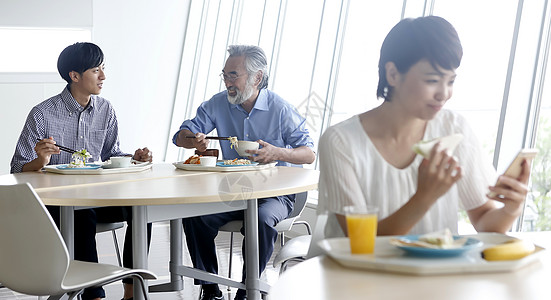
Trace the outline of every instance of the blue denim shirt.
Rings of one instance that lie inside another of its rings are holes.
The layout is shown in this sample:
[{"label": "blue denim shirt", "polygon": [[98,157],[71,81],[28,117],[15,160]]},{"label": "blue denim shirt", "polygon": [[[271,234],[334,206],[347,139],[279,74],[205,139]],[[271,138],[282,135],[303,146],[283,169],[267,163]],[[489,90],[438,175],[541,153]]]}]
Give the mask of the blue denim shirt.
[{"label": "blue denim shirt", "polygon": [[[197,114],[193,119],[184,121],[172,139],[175,145],[179,131],[186,129],[194,133],[200,132],[207,134],[216,129],[218,136],[236,136],[238,140],[255,141],[260,139],[277,147],[286,148],[296,148],[302,146],[306,146],[313,149],[314,145],[308,131],[305,127],[306,120],[292,105],[273,92],[262,88],[251,112],[247,113],[240,105],[231,104],[227,99],[227,91],[223,91],[215,95],[209,100],[202,103],[197,110]],[[236,151],[230,148],[230,141],[222,140],[220,144],[224,159],[233,159],[239,157]],[[292,166],[292,164],[279,161],[278,166]]]}]

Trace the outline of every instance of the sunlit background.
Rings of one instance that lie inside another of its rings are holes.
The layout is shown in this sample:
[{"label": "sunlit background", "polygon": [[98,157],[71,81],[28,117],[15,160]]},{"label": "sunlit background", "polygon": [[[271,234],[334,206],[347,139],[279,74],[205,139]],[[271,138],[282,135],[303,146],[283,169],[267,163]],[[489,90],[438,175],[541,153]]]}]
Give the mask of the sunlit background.
[{"label": "sunlit background", "polygon": [[[2,81],[12,83],[26,80],[10,78],[32,77],[43,72],[55,77],[57,56],[64,47],[76,41],[92,41],[100,44],[106,54],[107,80],[103,95],[109,99],[131,95],[124,107],[113,99],[121,124],[138,122],[136,130],[130,125],[121,128],[121,139],[135,141],[140,136],[138,131],[157,134],[148,139],[148,145],[155,150],[156,159],[170,162],[184,159],[191,153],[173,146],[170,138],[184,119],[192,117],[199,104],[224,88],[218,76],[227,56],[226,47],[231,44],[252,44],[261,46],[269,56],[270,88],[293,104],[307,119],[309,128],[316,142],[327,127],[381,104],[376,98],[377,66],[380,45],[386,34],[401,18],[434,15],[443,16],[455,26],[463,43],[464,55],[454,89],[454,95],[446,107],[459,112],[469,120],[488,155],[488,159],[501,173],[521,148],[538,148],[540,152],[533,166],[531,189],[523,218],[513,229],[530,231],[551,230],[550,194],[551,158],[550,84],[546,82],[550,27],[549,4],[546,0],[515,1],[511,0],[397,0],[375,1],[351,0],[305,0],[166,1],[165,5],[174,7],[168,16],[158,13],[147,14],[145,7],[133,15],[133,5],[148,6],[147,1],[122,1],[88,0],[94,12],[91,26],[34,27],[0,25],[0,91],[11,90]],[[131,49],[137,53],[147,48],[148,55],[133,54],[131,62],[126,57],[130,51],[114,37],[104,37],[112,30],[120,34],[121,41],[136,40]],[[60,81],[46,89],[50,96],[59,93],[64,84]],[[150,72],[168,66],[174,68],[174,72]],[[2,161],[9,164],[13,149],[9,149]],[[135,31],[124,20],[139,24],[141,31]],[[316,205],[316,193],[310,193],[310,203]],[[182,28],[176,31],[154,29],[171,27]],[[465,224],[461,227],[464,232],[472,230]],[[10,5],[6,2],[0,2],[0,9]],[[21,127],[13,127],[16,137]],[[158,88],[164,80],[168,87]],[[144,91],[149,85],[158,89]],[[34,105],[44,99],[32,99]],[[109,21],[120,17],[120,22]],[[317,163],[307,167],[317,168]]]}]

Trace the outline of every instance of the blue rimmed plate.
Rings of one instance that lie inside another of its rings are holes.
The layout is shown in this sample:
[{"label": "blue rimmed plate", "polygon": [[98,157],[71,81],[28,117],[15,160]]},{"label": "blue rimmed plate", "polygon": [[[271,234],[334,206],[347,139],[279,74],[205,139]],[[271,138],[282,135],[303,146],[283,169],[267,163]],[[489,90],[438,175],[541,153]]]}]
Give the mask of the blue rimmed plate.
[{"label": "blue rimmed plate", "polygon": [[249,164],[243,164],[229,165],[225,165],[223,161],[219,161],[221,162],[217,162],[216,166],[221,167],[236,167],[251,166],[255,166],[259,164],[258,162],[252,162]]},{"label": "blue rimmed plate", "polygon": [[[430,257],[445,257],[458,256],[463,254],[471,250],[479,247],[483,245],[482,241],[472,238],[467,238],[460,236],[453,236],[454,240],[467,239],[462,246],[453,248],[428,248],[415,246],[399,245],[394,245],[397,247],[405,251],[409,254],[417,256]],[[419,240],[420,235],[407,235],[396,238],[399,240],[406,242],[414,242]]]},{"label": "blue rimmed plate", "polygon": [[68,167],[68,164],[64,164],[66,165],[60,165],[56,167],[57,169],[68,170],[90,170],[97,169],[101,167],[101,165],[97,164],[88,164],[83,167],[74,168]]}]

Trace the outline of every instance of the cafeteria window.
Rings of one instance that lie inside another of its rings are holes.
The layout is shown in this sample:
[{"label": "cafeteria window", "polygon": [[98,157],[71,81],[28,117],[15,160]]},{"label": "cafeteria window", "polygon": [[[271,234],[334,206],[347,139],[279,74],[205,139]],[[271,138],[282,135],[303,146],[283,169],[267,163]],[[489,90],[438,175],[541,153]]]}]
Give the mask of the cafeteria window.
[{"label": "cafeteria window", "polygon": [[[217,77],[228,54],[224,52],[229,44],[254,44],[264,48],[269,60],[270,88],[297,107],[298,111],[304,115],[311,134],[316,144],[326,128],[379,105],[375,92],[378,79],[377,68],[380,45],[388,32],[401,18],[434,15],[443,16],[456,27],[464,48],[464,55],[454,89],[454,96],[446,106],[465,116],[477,135],[489,160],[500,174],[520,148],[538,147],[540,151],[534,164],[530,189],[524,215],[512,230],[551,230],[551,213],[551,186],[547,187],[551,171],[547,171],[547,160],[551,161],[551,119],[549,93],[551,83],[545,80],[549,41],[551,6],[544,0],[523,1],[479,0],[394,0],[373,2],[356,0],[315,1],[268,0],[263,1],[242,0],[229,2],[192,1],[190,10],[184,50],[180,75],[173,115],[174,121],[193,117],[198,105],[225,87]],[[315,205],[317,198],[312,192],[310,204]],[[318,168],[317,161],[306,168]],[[180,125],[174,122],[172,132]],[[487,22],[490,14],[493,21]],[[499,14],[494,13],[499,6]]]}]

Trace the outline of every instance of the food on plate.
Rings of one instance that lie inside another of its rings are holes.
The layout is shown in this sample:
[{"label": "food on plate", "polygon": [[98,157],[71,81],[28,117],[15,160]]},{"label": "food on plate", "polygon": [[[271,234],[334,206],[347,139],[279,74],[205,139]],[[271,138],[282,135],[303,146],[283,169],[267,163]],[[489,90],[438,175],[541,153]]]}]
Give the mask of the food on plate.
[{"label": "food on plate", "polygon": [[67,168],[81,168],[86,166],[86,163],[87,159],[92,157],[92,155],[85,149],[81,149],[83,150],[77,151],[72,154],[71,161],[67,166]]},{"label": "food on plate", "polygon": [[456,133],[458,134],[454,134],[447,136],[438,138],[428,141],[421,141],[415,144],[412,148],[415,153],[419,154],[428,159],[430,157],[430,153],[432,149],[436,143],[440,142],[440,147],[447,150],[448,154],[452,154],[454,150],[459,144],[463,138],[462,134]]},{"label": "food on plate", "polygon": [[247,159],[236,159],[238,158],[231,160],[224,160],[224,165],[246,165],[251,164],[251,161]]},{"label": "food on plate", "polygon": [[230,145],[230,149],[235,148],[233,147],[237,147],[238,141],[237,137],[231,136],[233,137],[229,137],[228,140],[229,140],[231,144]]},{"label": "food on plate", "polygon": [[202,157],[198,155],[194,155],[190,157],[183,163],[186,164],[200,164],[200,157]]},{"label": "food on plate", "polygon": [[535,251],[535,245],[529,241],[518,239],[514,239],[492,247],[487,248],[482,251],[482,256],[485,260],[490,261],[515,260],[523,258],[531,254]]},{"label": "food on plate", "polygon": [[430,233],[420,236],[416,239],[411,239],[407,237],[403,237],[391,239],[390,242],[393,245],[398,246],[417,247],[437,249],[453,249],[463,247],[467,241],[467,238],[454,238],[450,230],[446,229],[441,231],[437,232]]},{"label": "food on plate", "polygon": [[450,230],[447,228],[445,230],[426,234],[419,237],[419,241],[425,242],[443,248],[447,248],[454,244],[454,239],[452,234]]}]

